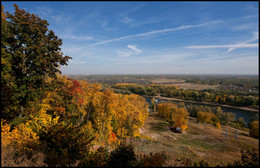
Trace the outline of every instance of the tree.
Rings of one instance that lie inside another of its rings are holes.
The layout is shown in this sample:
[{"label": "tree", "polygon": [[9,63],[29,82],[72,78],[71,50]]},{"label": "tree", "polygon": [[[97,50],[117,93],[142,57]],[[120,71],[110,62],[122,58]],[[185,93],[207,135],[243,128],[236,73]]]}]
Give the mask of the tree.
[{"label": "tree", "polygon": [[187,119],[188,121],[189,114],[187,110],[185,108],[181,107],[182,108],[179,108],[175,111],[172,113],[171,119],[172,125],[173,128],[177,128],[178,127],[182,129],[182,131],[184,131],[188,128],[187,123]]},{"label": "tree", "polygon": [[11,96],[13,92],[13,83],[14,79],[11,75],[12,71],[11,66],[12,54],[7,52],[7,39],[11,37],[10,31],[8,25],[8,23],[6,19],[6,15],[4,11],[4,8],[1,4],[1,110],[3,115],[3,112],[9,112],[9,108],[7,107],[10,107],[12,103],[10,100]]},{"label": "tree", "polygon": [[156,109],[156,101],[154,97],[153,98],[151,101],[151,110],[152,108],[155,113]]},{"label": "tree", "polygon": [[161,103],[159,104],[158,105],[158,115],[164,118],[169,122],[170,122],[172,128],[174,128],[174,129],[178,127],[182,129],[182,131],[184,131],[188,128],[187,126],[187,122],[189,115],[188,111],[186,110],[185,106],[178,107],[178,106],[172,103]]},{"label": "tree", "polygon": [[[40,18],[36,14],[31,14],[21,9],[14,3],[15,10],[14,14],[6,13],[7,22],[3,13],[0,21],[4,23],[4,26],[1,33],[5,36],[1,40],[1,52],[4,56],[4,62],[3,62],[5,70],[4,78],[1,79],[1,83],[6,87],[11,87],[11,95],[4,94],[2,100],[9,96],[12,106],[8,107],[12,109],[13,115],[11,118],[16,116],[20,113],[21,114],[23,110],[19,111],[21,106],[28,106],[28,101],[33,101],[38,98],[39,99],[44,93],[45,84],[44,81],[45,76],[56,77],[56,73],[62,73],[59,69],[60,65],[67,65],[68,60],[72,58],[64,55],[64,58],[60,47],[62,44],[62,40],[57,37],[52,30],[49,30],[47,26],[49,25],[47,21]],[[3,117],[7,118],[11,116],[5,113],[10,113],[5,109]],[[11,81],[7,79],[12,79]]]},{"label": "tree", "polygon": [[244,118],[239,118],[234,122],[238,123],[241,127],[246,127],[246,122],[242,119]]},{"label": "tree", "polygon": [[250,124],[250,136],[254,137],[255,138],[259,138],[259,121],[255,121],[251,123]]}]

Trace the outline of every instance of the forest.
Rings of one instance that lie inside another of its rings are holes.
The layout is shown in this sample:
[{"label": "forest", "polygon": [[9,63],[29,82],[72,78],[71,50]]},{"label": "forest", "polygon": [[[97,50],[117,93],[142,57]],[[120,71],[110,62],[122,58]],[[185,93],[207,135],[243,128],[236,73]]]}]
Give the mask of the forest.
[{"label": "forest", "polygon": [[[163,96],[192,100],[214,102],[222,104],[240,105],[258,108],[259,104],[259,98],[255,92],[249,93],[226,90],[199,90],[181,89],[173,85],[120,83],[109,85],[93,82],[84,79],[78,80],[61,74],[60,68],[67,65],[71,57],[64,55],[61,51],[62,39],[58,38],[53,31],[48,29],[49,23],[45,20],[20,8],[15,4],[15,12],[11,14],[1,6],[1,115],[1,166],[6,167],[54,167],[58,166],[79,167],[91,166],[100,167],[120,167],[124,166],[131,167],[161,167],[165,165],[168,156],[163,152],[138,153],[134,151],[135,147],[132,143],[126,143],[133,140],[138,141],[152,142],[152,138],[141,133],[153,110],[159,114],[155,116],[168,122],[171,131],[181,130],[177,135],[187,134],[191,131],[189,117],[196,118],[197,122],[212,124],[216,129],[220,129],[221,125],[234,121],[232,115],[222,113],[221,109],[211,110],[195,106],[186,108],[181,104],[176,104],[165,102],[155,104],[154,99],[150,106],[145,100],[144,95],[154,96],[159,94]],[[227,166],[251,166],[259,165],[259,156],[250,160],[232,161],[223,164]],[[259,130],[258,121],[254,121],[249,125],[250,137],[245,138],[259,138]],[[207,166],[205,160],[193,161],[183,158],[176,161],[183,161],[185,166]],[[242,151],[241,157],[256,157],[254,150]],[[235,121],[239,127],[245,127],[243,119]],[[249,82],[243,85],[257,89],[259,88],[253,84]],[[233,83],[226,81],[227,85]],[[191,78],[192,82],[198,81]],[[211,80],[205,82],[211,84]]]},{"label": "forest", "polygon": [[118,83],[114,85],[111,87],[115,88],[115,91],[121,93],[131,94],[132,93],[141,95],[145,95],[154,96],[159,95],[167,97],[171,97],[183,99],[188,100],[192,100],[201,102],[201,101],[217,103],[222,104],[228,104],[238,106],[245,106],[254,108],[258,109],[259,107],[259,100],[258,93],[242,92],[229,90],[211,89],[196,90],[194,89],[181,89],[176,85],[165,85],[159,84],[141,85],[130,83]]}]

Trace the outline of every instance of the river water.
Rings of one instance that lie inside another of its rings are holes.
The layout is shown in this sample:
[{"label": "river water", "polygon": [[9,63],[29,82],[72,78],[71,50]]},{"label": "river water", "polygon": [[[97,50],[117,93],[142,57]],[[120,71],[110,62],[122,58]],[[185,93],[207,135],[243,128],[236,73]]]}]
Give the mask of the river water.
[{"label": "river water", "polygon": [[[258,112],[249,111],[245,110],[239,109],[228,107],[223,107],[221,106],[222,111],[224,112],[228,112],[235,113],[235,117],[236,119],[241,118],[243,118],[246,123],[249,124],[250,119],[255,118],[258,113]],[[210,105],[201,103],[197,103],[181,101],[172,100],[168,100],[169,101],[177,103],[182,102],[184,103],[187,108],[187,105],[199,105],[211,107],[217,107],[217,105]],[[150,104],[151,104],[152,97],[145,97],[146,101]],[[161,99],[157,98],[155,99],[158,100],[159,103],[161,100],[165,100],[167,99]]]}]

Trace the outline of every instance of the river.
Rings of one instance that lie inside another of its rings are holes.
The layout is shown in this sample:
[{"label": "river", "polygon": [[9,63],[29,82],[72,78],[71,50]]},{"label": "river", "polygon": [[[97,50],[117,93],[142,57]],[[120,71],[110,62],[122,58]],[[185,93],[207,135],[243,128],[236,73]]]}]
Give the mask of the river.
[{"label": "river", "polygon": [[[246,123],[249,124],[250,119],[255,118],[256,114],[258,114],[258,112],[243,110],[244,109],[240,109],[229,107],[225,107],[221,106],[222,111],[224,112],[228,112],[235,113],[235,117],[236,119],[241,118],[243,118]],[[190,102],[182,101],[172,100],[168,100],[169,101],[179,103],[179,102],[183,102],[187,108],[187,105],[199,105],[213,107],[217,107],[217,105],[212,105],[200,103]],[[151,101],[152,97],[145,97],[146,101],[150,104],[151,104]],[[157,98],[155,99],[158,100],[159,103],[161,100],[165,100],[167,99],[163,99]]]}]

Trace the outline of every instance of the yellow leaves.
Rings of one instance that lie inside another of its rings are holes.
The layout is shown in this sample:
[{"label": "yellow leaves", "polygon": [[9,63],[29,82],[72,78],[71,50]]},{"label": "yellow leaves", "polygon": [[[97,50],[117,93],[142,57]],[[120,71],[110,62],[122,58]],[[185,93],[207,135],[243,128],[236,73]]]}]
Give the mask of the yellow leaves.
[{"label": "yellow leaves", "polygon": [[2,119],[1,124],[1,145],[2,147],[6,147],[9,145],[15,145],[15,146],[19,151],[25,149],[29,151],[31,151],[33,146],[39,144],[39,138],[35,132],[27,125],[29,124],[23,124],[23,123],[14,128],[11,132],[9,132],[10,128],[8,124],[6,124]]},{"label": "yellow leaves", "polygon": [[[47,84],[50,84],[54,79],[55,78],[51,78],[47,75],[46,74],[44,79]],[[46,52],[45,54],[47,54]]]},{"label": "yellow leaves", "polygon": [[171,122],[173,122],[173,123],[172,127],[174,128],[178,127],[182,128],[183,131],[187,129],[188,128],[187,126],[187,122],[189,114],[187,110],[184,108],[178,108],[172,112],[172,115]]},{"label": "yellow leaves", "polygon": [[206,123],[210,123],[218,129],[220,128],[220,124],[219,119],[216,117],[217,116],[209,112],[203,112],[199,111],[197,114],[197,121],[204,123],[204,122]]},{"label": "yellow leaves", "polygon": [[177,105],[170,103],[160,103],[162,104],[158,104],[158,115],[165,118],[168,122],[172,123],[172,127],[175,128],[177,127],[182,128],[183,131],[187,129],[187,122],[189,114],[187,110],[184,108],[178,108]]},{"label": "yellow leaves", "polygon": [[46,109],[45,111],[46,104],[45,104],[40,107],[42,107],[38,113],[38,114],[32,117],[31,120],[29,120],[26,124],[30,125],[30,126],[34,131],[38,133],[38,132],[42,131],[46,132],[48,128],[49,128],[54,125],[58,123],[59,117],[60,116],[58,116],[54,118],[53,119],[52,115],[46,114]]},{"label": "yellow leaves", "polygon": [[139,86],[137,84],[133,83],[118,83],[113,86],[118,87],[122,87],[120,88],[127,86]]},{"label": "yellow leaves", "polygon": [[250,124],[250,136],[254,137],[255,138],[259,138],[259,121],[255,121],[251,123]]},{"label": "yellow leaves", "polygon": [[214,116],[215,115],[209,112],[201,112],[201,111],[197,113],[197,120],[200,122],[212,123],[212,119]]}]

